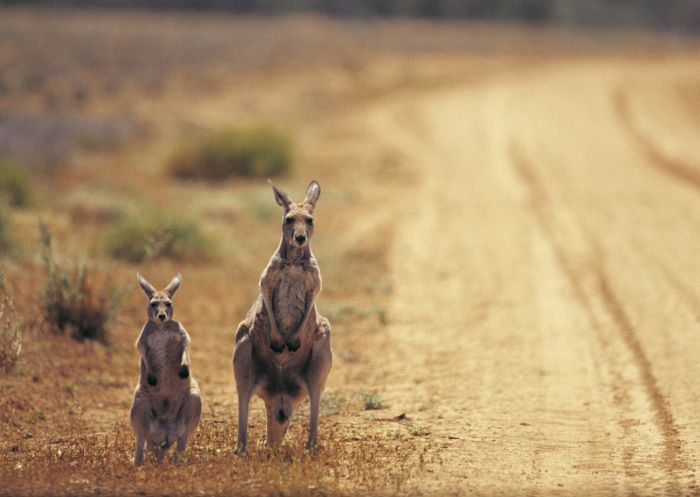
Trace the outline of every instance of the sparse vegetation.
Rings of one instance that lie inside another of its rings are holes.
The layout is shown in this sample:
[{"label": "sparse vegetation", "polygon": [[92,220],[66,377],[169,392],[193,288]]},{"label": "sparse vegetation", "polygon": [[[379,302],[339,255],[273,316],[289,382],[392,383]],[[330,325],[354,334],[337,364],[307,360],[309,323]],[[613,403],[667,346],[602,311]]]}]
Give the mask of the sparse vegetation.
[{"label": "sparse vegetation", "polygon": [[[302,449],[305,442],[303,430],[292,430],[289,442],[276,451],[252,443],[245,459],[233,456],[234,442],[229,420],[213,420],[205,416],[189,450],[184,454],[182,464],[178,465],[167,462],[158,465],[149,457],[143,470],[134,469],[131,460],[133,439],[130,428],[120,422],[104,433],[87,433],[52,444],[41,444],[32,458],[22,458],[20,453],[9,451],[7,467],[12,468],[20,460],[21,470],[6,473],[27,494],[35,494],[42,481],[52,481],[52,491],[60,495],[75,495],[76,481],[99,485],[107,494],[162,495],[164,488],[177,488],[176,495],[216,494],[273,495],[285,496],[298,495],[318,496],[337,495],[393,495],[406,493],[413,479],[421,474],[420,460],[423,456],[420,449],[410,443],[389,443],[380,452],[372,439],[349,444],[339,436],[331,434],[317,454],[313,455]],[[39,425],[43,420],[35,410],[32,414],[32,424]],[[157,471],[159,478],[143,478],[143,471]],[[356,491],[343,490],[349,482]],[[30,471],[35,478],[22,477]],[[391,465],[384,462],[385,456],[391,459]],[[52,419],[47,412],[43,419]]]},{"label": "sparse vegetation", "polygon": [[346,399],[343,397],[330,394],[325,394],[327,395],[322,396],[321,401],[320,411],[322,416],[333,415],[341,413],[341,407],[346,403]]},{"label": "sparse vegetation", "polygon": [[409,434],[416,437],[420,437],[429,435],[429,430],[425,426],[414,423],[410,421],[401,421],[402,425],[405,427]]},{"label": "sparse vegetation", "polygon": [[267,126],[257,126],[248,128],[234,128],[204,133],[187,141],[175,150],[167,164],[167,169],[177,177],[185,179],[196,179],[219,180],[233,176],[248,177],[266,177],[279,175],[289,171],[292,160],[292,145],[290,137],[281,131]]},{"label": "sparse vegetation", "polygon": [[390,406],[384,402],[378,394],[374,393],[362,392],[360,396],[364,409],[365,410],[378,410],[386,408]]},{"label": "sparse vegetation", "polygon": [[31,201],[32,191],[30,176],[26,169],[14,162],[0,158],[0,201],[14,207],[25,207],[29,205]]},{"label": "sparse vegetation", "polygon": [[22,342],[22,318],[18,313],[15,306],[14,301],[7,288],[4,281],[4,276],[0,272],[0,293],[2,293],[2,298],[0,301],[0,368],[6,372],[12,371],[20,355]]},{"label": "sparse vegetation", "polygon": [[173,213],[161,210],[158,210],[122,218],[105,235],[103,245],[105,252],[114,257],[136,263],[161,256],[175,260],[180,260],[210,257],[215,251],[214,242],[202,234],[197,223],[182,218]]},{"label": "sparse vegetation", "polygon": [[9,218],[7,214],[0,205],[0,253],[6,252],[10,249],[11,245],[9,237]]},{"label": "sparse vegetation", "polygon": [[41,222],[39,226],[43,248],[43,257],[48,273],[48,278],[43,290],[42,305],[46,324],[55,332],[68,334],[78,341],[93,340],[106,343],[108,338],[108,325],[112,322],[122,291],[112,286],[106,277],[101,277],[98,273],[77,260],[72,267],[66,267],[56,262],[53,257],[50,234],[47,226]]}]

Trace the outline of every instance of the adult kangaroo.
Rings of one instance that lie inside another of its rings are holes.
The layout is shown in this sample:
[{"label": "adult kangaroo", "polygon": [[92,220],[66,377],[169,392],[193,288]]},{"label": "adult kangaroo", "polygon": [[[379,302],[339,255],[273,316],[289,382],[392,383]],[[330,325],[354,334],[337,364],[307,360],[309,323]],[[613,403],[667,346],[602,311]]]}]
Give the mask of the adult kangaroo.
[{"label": "adult kangaroo", "polygon": [[304,200],[298,203],[270,182],[277,202],[283,209],[282,236],[279,246],[261,275],[259,296],[237,329],[233,365],[238,397],[239,419],[236,451],[240,454],[246,453],[249,402],[253,394],[257,394],[265,403],[267,418],[267,444],[271,447],[279,446],[286,432],[295,409],[308,393],[310,403],[310,425],[307,448],[313,452],[318,446],[318,424],[320,400],[332,363],[329,321],[317,312],[315,302],[321,288],[320,270],[310,248],[310,240],[314,231],[314,210],[320,194],[320,185],[314,180],[308,186]]}]

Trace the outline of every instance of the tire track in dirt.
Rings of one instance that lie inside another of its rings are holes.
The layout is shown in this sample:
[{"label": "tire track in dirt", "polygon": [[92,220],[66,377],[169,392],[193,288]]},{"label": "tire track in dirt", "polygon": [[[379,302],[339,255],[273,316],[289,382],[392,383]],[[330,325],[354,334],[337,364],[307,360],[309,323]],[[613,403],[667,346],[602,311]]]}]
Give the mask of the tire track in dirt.
[{"label": "tire track in dirt", "polygon": [[697,190],[700,190],[700,169],[670,158],[663,153],[652,143],[651,139],[642,132],[634,122],[634,120],[628,99],[621,87],[615,90],[612,98],[613,106],[621,124],[644,154],[649,160],[650,164],[663,173]]},{"label": "tire track in dirt", "polygon": [[[393,344],[384,353],[384,362],[401,362],[410,377],[391,377],[386,390],[390,403],[410,406],[429,398],[436,406],[450,404],[450,410],[436,418],[434,408],[415,415],[429,422],[434,436],[464,434],[443,449],[443,476],[434,488],[469,490],[478,494],[507,491],[514,495],[539,495],[567,487],[566,494],[619,495],[622,484],[618,440],[623,440],[610,414],[610,398],[602,383],[589,325],[574,296],[561,290],[569,287],[550,246],[538,230],[532,230],[532,214],[522,208],[526,191],[509,164],[503,131],[508,128],[501,104],[509,89],[500,85],[496,88],[467,88],[435,95],[422,101],[399,102],[398,107],[380,110],[372,119],[382,139],[405,151],[422,174],[402,222],[392,260],[396,281],[390,332]],[[472,320],[474,304],[480,308],[478,321]],[[410,386],[411,377],[421,377],[421,382]],[[442,309],[438,327],[434,309]],[[425,285],[426,276],[436,279],[432,285]],[[638,435],[630,424],[629,437]],[[603,464],[613,456],[615,465]],[[424,336],[426,327],[434,329]]]},{"label": "tire track in dirt", "polygon": [[[594,177],[569,199],[566,182],[578,179],[546,145],[550,143],[577,154],[588,144],[597,145],[596,158],[626,133],[617,125],[609,95],[620,81],[616,72],[606,67],[592,79],[597,84],[573,108],[561,84],[578,83],[568,66],[542,78],[507,78],[482,86],[458,88],[412,99],[399,99],[376,108],[369,121],[382,141],[399,150],[416,169],[416,184],[402,208],[390,261],[395,283],[387,337],[382,341],[384,363],[402,363],[404,370],[400,375],[379,364],[371,380],[383,386],[390,402],[430,426],[435,441],[444,438],[442,478],[425,480],[425,488],[481,493],[498,489],[526,496],[552,492],[565,485],[569,494],[677,495],[693,487],[694,476],[684,474],[694,449],[689,440],[687,406],[669,386],[667,356],[653,348],[660,343],[647,334],[653,330],[632,309],[644,301],[622,292],[630,272],[613,272],[621,257],[640,262],[629,231],[608,242],[600,228],[617,227],[626,217],[630,196],[593,206],[576,202],[599,198],[596,182],[619,178],[621,168],[614,175]],[[571,138],[604,119],[613,129],[581,143]],[[554,119],[568,112],[585,116],[570,130],[559,130]],[[469,304],[487,296],[488,306],[475,322]],[[639,163],[635,145],[619,153],[623,165],[633,156]],[[662,276],[655,270],[640,273],[649,294],[649,276]],[[616,240],[623,243],[622,255],[614,252]],[[530,120],[539,111],[545,111],[540,122]],[[437,405],[451,405],[443,416]],[[442,309],[438,328],[434,309]],[[590,107],[599,113],[585,119]],[[614,222],[599,224],[610,214]],[[559,136],[572,140],[558,145]],[[676,182],[662,182],[677,189]]]},{"label": "tire track in dirt", "polygon": [[[612,289],[605,271],[602,251],[590,234],[586,234],[589,245],[591,275],[597,285],[603,306],[633,358],[646,395],[653,411],[656,425],[663,438],[662,465],[668,475],[667,492],[672,495],[678,494],[680,489],[677,472],[690,467],[682,458],[682,442],[667,400],[659,388],[651,364],[645,351],[623,306]],[[512,139],[508,147],[512,163],[517,173],[530,192],[534,213],[540,228],[551,245],[558,261],[567,277],[578,299],[586,310],[593,328],[602,338],[604,331],[604,326],[594,312],[592,302],[578,273],[568,258],[565,249],[558,240],[553,223],[548,213],[548,201],[545,187],[534,171],[534,167],[525,159]],[[632,469],[629,465],[632,454],[629,448],[625,451],[626,473]],[[628,408],[624,402],[618,402],[619,407]],[[627,435],[629,426],[622,425],[623,430]],[[624,400],[617,396],[618,401]]]},{"label": "tire track in dirt", "polygon": [[[523,444],[522,434],[507,428],[513,415],[498,412],[503,400],[499,386],[512,382],[496,376],[499,364],[509,361],[490,358],[498,349],[486,330],[497,313],[502,320],[509,291],[500,277],[496,254],[489,256],[477,249],[501,234],[492,234],[474,245],[465,231],[482,225],[479,216],[469,216],[469,205],[476,202],[472,196],[474,181],[460,151],[463,144],[449,150],[432,138],[443,139],[444,114],[434,112],[432,99],[419,102],[401,102],[395,107],[381,109],[372,119],[385,141],[409,154],[420,175],[402,220],[394,247],[392,261],[396,289],[392,301],[390,333],[394,342],[385,352],[385,361],[403,364],[407,374],[392,378],[387,392],[391,403],[407,406],[410,418],[428,422],[436,441],[445,436],[449,441],[439,453],[444,455],[443,476],[429,483],[433,488],[462,494],[469,488],[480,493],[489,488],[518,488],[512,478],[504,478],[497,466],[501,463],[506,474],[512,467],[523,472],[520,495],[534,495],[548,478],[543,478],[542,455],[551,450],[544,444]],[[421,413],[409,408],[417,404],[435,404]],[[434,311],[441,308],[441,326],[436,326]],[[477,358],[471,356],[480,344],[485,344]],[[476,128],[478,119],[472,116],[468,125]],[[487,185],[488,177],[481,177],[476,184]],[[512,336],[510,331],[497,331],[505,338]],[[516,414],[527,420],[531,413]],[[482,260],[483,264],[474,266],[472,260]],[[426,277],[434,279],[433,284],[425,284]],[[400,355],[393,361],[387,358],[396,353]],[[421,379],[412,385],[411,376]],[[532,431],[521,426],[519,431]]]},{"label": "tire track in dirt", "polygon": [[672,493],[678,493],[678,483],[674,472],[688,468],[687,463],[682,463],[682,442],[667,400],[659,388],[653,372],[653,368],[628,316],[612,289],[601,264],[596,266],[596,275],[601,295],[608,311],[613,318],[627,345],[634,357],[643,382],[644,388],[655,412],[655,419],[664,438],[664,450],[663,459],[664,465],[675,481]]}]

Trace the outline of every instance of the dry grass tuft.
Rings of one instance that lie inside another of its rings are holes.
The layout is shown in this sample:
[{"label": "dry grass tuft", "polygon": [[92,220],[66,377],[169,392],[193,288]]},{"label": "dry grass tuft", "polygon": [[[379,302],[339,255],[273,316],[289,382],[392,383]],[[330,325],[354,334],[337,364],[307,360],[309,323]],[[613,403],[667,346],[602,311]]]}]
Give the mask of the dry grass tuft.
[{"label": "dry grass tuft", "polygon": [[378,410],[387,408],[389,406],[378,394],[374,393],[363,392],[360,395],[364,410]]},{"label": "dry grass tuft", "polygon": [[208,259],[214,254],[216,248],[214,242],[203,235],[197,223],[189,220],[183,219],[175,213],[159,210],[123,218],[114,225],[106,234],[103,241],[104,251],[113,257],[136,263],[159,257],[164,257],[174,260]]},{"label": "dry grass tuft", "polygon": [[0,272],[0,291],[2,295],[0,302],[0,368],[6,372],[12,371],[19,357],[22,343],[22,319],[19,315],[14,304],[14,300],[9,293],[4,281],[4,276]]},{"label": "dry grass tuft", "polygon": [[48,273],[48,278],[43,290],[42,303],[45,321],[53,331],[63,334],[68,334],[78,341],[93,340],[106,343],[108,338],[108,327],[116,311],[122,291],[111,286],[106,277],[102,277],[79,261],[69,268],[57,263],[53,258],[50,233],[46,225],[40,221],[39,227],[43,246],[43,257]]},{"label": "dry grass tuft", "polygon": [[167,164],[168,171],[175,176],[184,179],[196,179],[219,180],[234,176],[245,177],[266,177],[275,176],[288,172],[292,163],[292,143],[290,137],[281,131],[268,126],[257,126],[248,128],[234,128],[202,134],[191,139],[175,150]]}]

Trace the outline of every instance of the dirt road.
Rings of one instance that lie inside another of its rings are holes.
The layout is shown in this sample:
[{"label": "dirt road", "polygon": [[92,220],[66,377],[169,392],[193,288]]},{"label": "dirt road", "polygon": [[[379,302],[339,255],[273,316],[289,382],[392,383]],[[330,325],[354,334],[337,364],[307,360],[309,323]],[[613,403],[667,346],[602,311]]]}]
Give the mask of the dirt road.
[{"label": "dirt road", "polygon": [[697,160],[700,126],[697,112],[700,64],[670,63],[628,64],[612,63],[566,64],[499,77],[480,84],[421,97],[400,97],[391,106],[381,106],[369,117],[378,136],[403,152],[418,176],[419,190],[408,192],[398,207],[396,239],[391,258],[394,293],[387,336],[370,369],[371,381],[386,385],[387,402],[408,408],[415,422],[428,427],[441,459],[420,490],[450,490],[465,494],[661,495],[696,494],[700,427],[700,322],[697,240],[695,228],[700,220],[700,164]]}]

